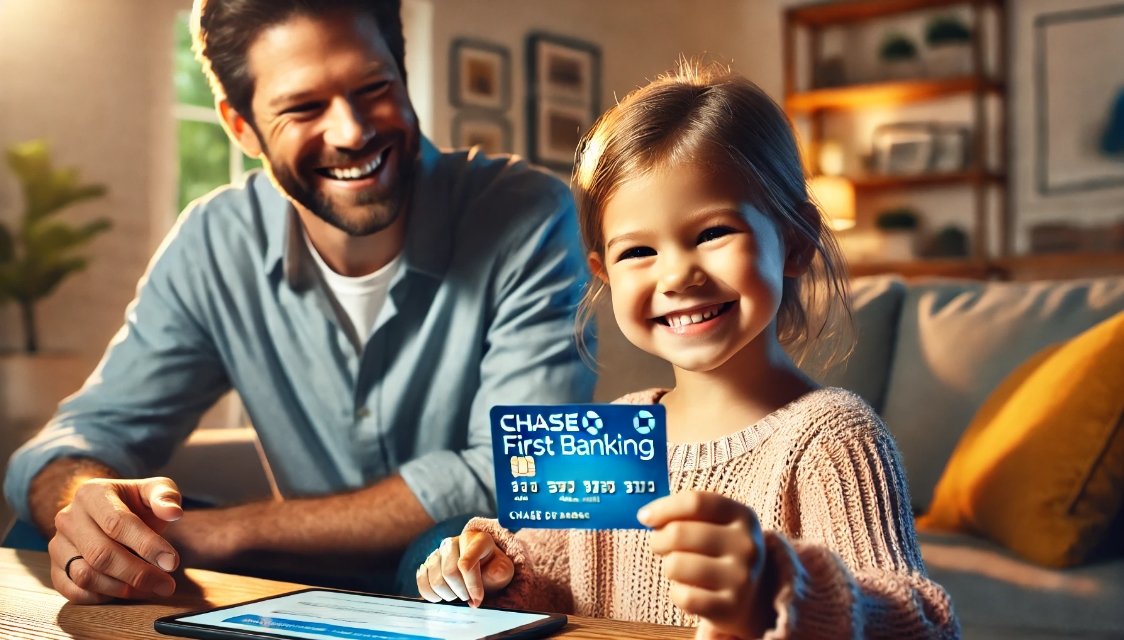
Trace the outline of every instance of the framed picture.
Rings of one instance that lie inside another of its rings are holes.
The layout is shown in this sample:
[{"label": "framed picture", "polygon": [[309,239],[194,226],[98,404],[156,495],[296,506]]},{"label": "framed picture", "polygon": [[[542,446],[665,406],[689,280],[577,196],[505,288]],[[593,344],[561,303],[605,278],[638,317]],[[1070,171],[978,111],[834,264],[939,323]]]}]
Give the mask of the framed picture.
[{"label": "framed picture", "polygon": [[572,168],[576,151],[581,138],[592,125],[594,117],[588,107],[549,103],[538,105],[536,119],[531,129],[533,134],[531,157],[533,161],[561,171],[566,171]]},{"label": "framed picture", "polygon": [[497,114],[485,113],[461,112],[454,118],[452,132],[454,146],[459,148],[480,147],[483,152],[490,154],[511,152],[512,148],[512,131],[510,123],[507,119]]},{"label": "framed picture", "polygon": [[1124,127],[1124,67],[1119,63],[1124,57],[1124,2],[1037,15],[1034,20],[1034,68],[1036,183],[1039,196],[1055,196],[1124,188],[1124,154],[1112,153],[1106,142],[1117,118]]},{"label": "framed picture", "polygon": [[930,170],[937,173],[947,173],[965,171],[971,164],[972,156],[971,152],[972,130],[970,126],[962,124],[946,123],[933,123],[934,142]]},{"label": "framed picture", "polygon": [[450,51],[450,98],[453,105],[458,106],[502,111],[509,108],[511,99],[510,56],[508,50],[500,45],[474,39],[460,38],[453,41]]},{"label": "framed picture", "polygon": [[577,144],[600,112],[600,49],[592,44],[579,40],[542,33],[532,33],[527,40],[528,112],[528,156],[534,162],[561,171],[568,171],[572,166]]}]

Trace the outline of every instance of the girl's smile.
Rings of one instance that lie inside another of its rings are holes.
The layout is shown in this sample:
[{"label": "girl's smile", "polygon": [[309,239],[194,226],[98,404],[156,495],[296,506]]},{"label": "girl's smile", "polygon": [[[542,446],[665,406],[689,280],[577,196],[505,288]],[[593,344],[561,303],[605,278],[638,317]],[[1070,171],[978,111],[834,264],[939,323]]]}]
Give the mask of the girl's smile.
[{"label": "girl's smile", "polygon": [[713,329],[726,318],[726,314],[733,308],[734,304],[732,301],[675,311],[653,319],[658,323],[666,327],[673,333],[679,335],[698,335],[703,334]]}]

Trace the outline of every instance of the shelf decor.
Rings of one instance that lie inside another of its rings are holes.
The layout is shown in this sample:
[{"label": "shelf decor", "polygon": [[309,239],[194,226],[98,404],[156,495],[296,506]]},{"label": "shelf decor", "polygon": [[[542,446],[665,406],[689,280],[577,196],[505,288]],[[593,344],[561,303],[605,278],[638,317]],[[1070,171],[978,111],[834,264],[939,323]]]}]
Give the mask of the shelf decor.
[{"label": "shelf decor", "polygon": [[[970,206],[958,215],[971,241],[970,260],[978,261],[1007,255],[1012,249],[1012,216],[1008,196],[1008,106],[1007,29],[1009,0],[838,0],[831,2],[798,3],[784,10],[783,51],[784,107],[803,134],[807,148],[815,153],[829,135],[849,150],[850,179],[855,189],[858,230],[870,229],[876,208],[892,202],[916,205],[926,197],[919,190],[954,189],[970,192]],[[836,78],[825,78],[825,68],[860,69],[868,51],[832,46],[869,33],[880,28],[886,37],[875,51],[888,80],[828,87]],[[906,114],[877,115],[910,104],[933,104],[948,101],[953,120],[932,121],[903,126]],[[929,68],[929,54],[947,46],[961,50],[962,69]],[[899,26],[912,20],[930,21],[923,47]],[[875,135],[868,133],[883,124]]]}]

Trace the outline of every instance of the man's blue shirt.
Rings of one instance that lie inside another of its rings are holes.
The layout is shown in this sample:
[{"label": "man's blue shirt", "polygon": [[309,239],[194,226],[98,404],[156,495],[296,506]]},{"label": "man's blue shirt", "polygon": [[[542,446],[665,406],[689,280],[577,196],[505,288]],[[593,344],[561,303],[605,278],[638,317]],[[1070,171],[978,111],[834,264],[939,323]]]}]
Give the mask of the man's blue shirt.
[{"label": "man's blue shirt", "polygon": [[304,244],[295,210],[263,173],[252,173],[243,184],[217,191],[185,211],[149,266],[123,325],[82,390],[62,404],[48,426],[13,456],[4,485],[7,500],[29,522],[28,491],[33,476],[51,460],[69,455],[97,458],[126,477],[143,477],[162,466],[195,426],[202,412],[231,387],[238,391],[260,439],[280,491],[286,496],[309,496],[360,488],[397,471],[437,521],[461,513],[491,514],[494,494],[488,415],[491,405],[589,401],[595,376],[579,357],[573,337],[575,310],[587,275],[571,196],[560,180],[515,160],[439,150],[424,141],[408,221],[402,261],[374,330],[360,351],[336,311]]}]

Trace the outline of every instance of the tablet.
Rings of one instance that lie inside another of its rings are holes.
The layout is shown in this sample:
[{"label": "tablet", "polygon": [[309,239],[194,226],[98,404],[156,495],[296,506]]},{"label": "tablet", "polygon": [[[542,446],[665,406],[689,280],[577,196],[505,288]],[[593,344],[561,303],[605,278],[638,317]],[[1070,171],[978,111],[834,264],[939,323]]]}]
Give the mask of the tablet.
[{"label": "tablet", "polygon": [[482,608],[472,608],[461,605],[433,603],[406,598],[313,588],[214,609],[174,615],[157,619],[153,626],[162,634],[209,640],[252,639],[355,640],[413,640],[541,638],[563,627],[568,622],[565,615]]}]

